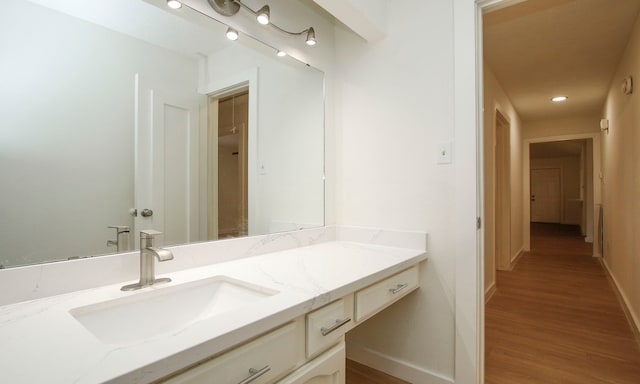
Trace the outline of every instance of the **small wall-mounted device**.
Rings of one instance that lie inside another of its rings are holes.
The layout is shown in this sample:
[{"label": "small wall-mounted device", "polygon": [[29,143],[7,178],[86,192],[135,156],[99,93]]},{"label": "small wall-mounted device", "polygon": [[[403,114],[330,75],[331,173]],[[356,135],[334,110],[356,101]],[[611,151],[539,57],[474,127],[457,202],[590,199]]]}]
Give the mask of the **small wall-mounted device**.
[{"label": "small wall-mounted device", "polygon": [[633,92],[633,79],[631,75],[625,78],[624,77],[621,87],[623,94],[627,95],[631,95]]},{"label": "small wall-mounted device", "polygon": [[606,131],[608,135],[609,126],[609,122],[608,119],[601,119],[600,122],[600,126],[601,132],[605,132]]}]

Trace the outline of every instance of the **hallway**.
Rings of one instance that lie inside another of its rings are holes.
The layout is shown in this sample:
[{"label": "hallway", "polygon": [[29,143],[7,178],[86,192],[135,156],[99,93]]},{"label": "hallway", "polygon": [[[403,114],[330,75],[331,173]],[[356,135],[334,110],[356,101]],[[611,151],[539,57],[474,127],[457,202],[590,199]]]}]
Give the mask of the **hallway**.
[{"label": "hallway", "polygon": [[584,242],[576,227],[551,224],[532,224],[531,243],[532,250],[524,255],[510,272],[497,271],[497,291],[485,307],[485,359],[486,363],[485,384],[550,384],[554,383],[579,384],[601,383],[640,384],[640,347],[633,334],[611,284],[599,260],[591,256],[591,245]]}]

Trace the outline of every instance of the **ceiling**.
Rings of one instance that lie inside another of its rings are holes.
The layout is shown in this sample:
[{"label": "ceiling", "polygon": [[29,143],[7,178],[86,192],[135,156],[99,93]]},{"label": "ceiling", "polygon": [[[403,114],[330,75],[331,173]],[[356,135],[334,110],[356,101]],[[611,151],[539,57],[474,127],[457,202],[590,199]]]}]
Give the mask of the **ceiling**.
[{"label": "ceiling", "polygon": [[[525,0],[514,5],[484,14],[484,57],[486,63],[494,73],[523,121],[529,121],[589,114],[599,114],[603,107],[612,78],[626,46],[631,31],[640,11],[640,0]],[[550,98],[557,95],[565,95],[570,98],[562,103],[551,103]]]}]

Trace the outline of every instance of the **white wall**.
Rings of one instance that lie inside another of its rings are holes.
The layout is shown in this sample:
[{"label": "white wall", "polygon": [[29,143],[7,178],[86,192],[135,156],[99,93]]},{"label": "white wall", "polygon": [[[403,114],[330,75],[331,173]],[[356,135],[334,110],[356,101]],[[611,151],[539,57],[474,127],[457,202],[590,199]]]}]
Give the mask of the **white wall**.
[{"label": "white wall", "polygon": [[[474,195],[469,199],[459,194],[458,177],[465,177],[466,155],[470,154],[475,162],[474,150],[466,151],[466,143],[458,140],[454,146],[453,164],[436,165],[435,150],[437,142],[456,139],[454,107],[454,48],[453,25],[454,9],[450,1],[430,1],[404,0],[395,2],[388,9],[386,38],[378,42],[366,42],[343,28],[336,28],[336,37],[339,89],[336,101],[337,140],[337,218],[339,224],[425,231],[429,233],[429,260],[421,271],[421,289],[356,329],[348,335],[350,357],[366,362],[382,357],[382,362],[375,368],[386,370],[412,382],[446,382],[453,379],[455,372],[456,315],[455,311],[456,269],[457,244],[466,230],[458,225],[456,209],[463,209],[468,216],[468,226],[475,225],[475,211],[467,208],[465,201],[475,201]],[[465,256],[474,259],[476,253]],[[470,143],[475,142],[471,132]],[[471,183],[475,185],[472,172]]]},{"label": "white wall", "polygon": [[115,248],[106,246],[107,239],[115,239],[114,229],[106,229],[110,225],[133,225],[132,218],[127,211],[134,206],[134,77],[136,73],[161,80],[167,88],[196,90],[197,84],[197,66],[194,60],[128,37],[123,35],[24,1],[5,1],[0,16],[0,35],[12,37],[1,39],[0,86],[0,170],[3,186],[0,196],[0,264],[17,265],[75,256],[114,252]]},{"label": "white wall", "polygon": [[577,116],[559,119],[552,119],[532,121],[528,121],[524,123],[523,134],[523,139],[529,139],[551,137],[589,133],[600,133],[599,124],[601,116],[595,115],[587,115],[585,116]]},{"label": "white wall", "polygon": [[484,176],[484,252],[484,270],[485,274],[484,289],[488,292],[495,284],[495,237],[496,220],[495,215],[495,193],[494,189],[495,177],[496,109],[509,120],[510,128],[510,171],[510,241],[510,259],[514,259],[523,249],[523,236],[522,217],[523,213],[522,174],[522,130],[523,124],[516,110],[491,69],[486,63],[483,68],[484,76]]},{"label": "white wall", "polygon": [[[609,119],[609,134],[602,134],[603,172],[603,199],[605,231],[604,240],[604,262],[611,273],[629,308],[637,326],[640,327],[640,262],[638,256],[640,252],[640,158],[640,133],[638,129],[640,122],[640,88],[637,83],[640,78],[640,17],[635,24],[624,54],[611,83],[602,117]],[[623,78],[630,75],[634,77],[635,89],[632,95],[623,95],[620,86]]]}]

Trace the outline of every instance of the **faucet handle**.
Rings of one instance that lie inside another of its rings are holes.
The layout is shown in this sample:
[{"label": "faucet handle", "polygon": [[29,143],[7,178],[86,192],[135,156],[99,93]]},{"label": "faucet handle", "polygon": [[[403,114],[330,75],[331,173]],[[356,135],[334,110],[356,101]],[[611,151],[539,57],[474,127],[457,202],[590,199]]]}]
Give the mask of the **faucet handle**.
[{"label": "faucet handle", "polygon": [[146,238],[144,239],[150,238],[150,239],[154,238],[154,236],[162,234],[163,232],[151,229],[147,229],[143,230],[140,230],[140,238]]},{"label": "faucet handle", "polygon": [[127,225],[116,225],[112,226],[108,226],[107,228],[114,229],[116,229],[116,233],[119,234],[123,233],[127,233],[130,231],[130,227]]}]

